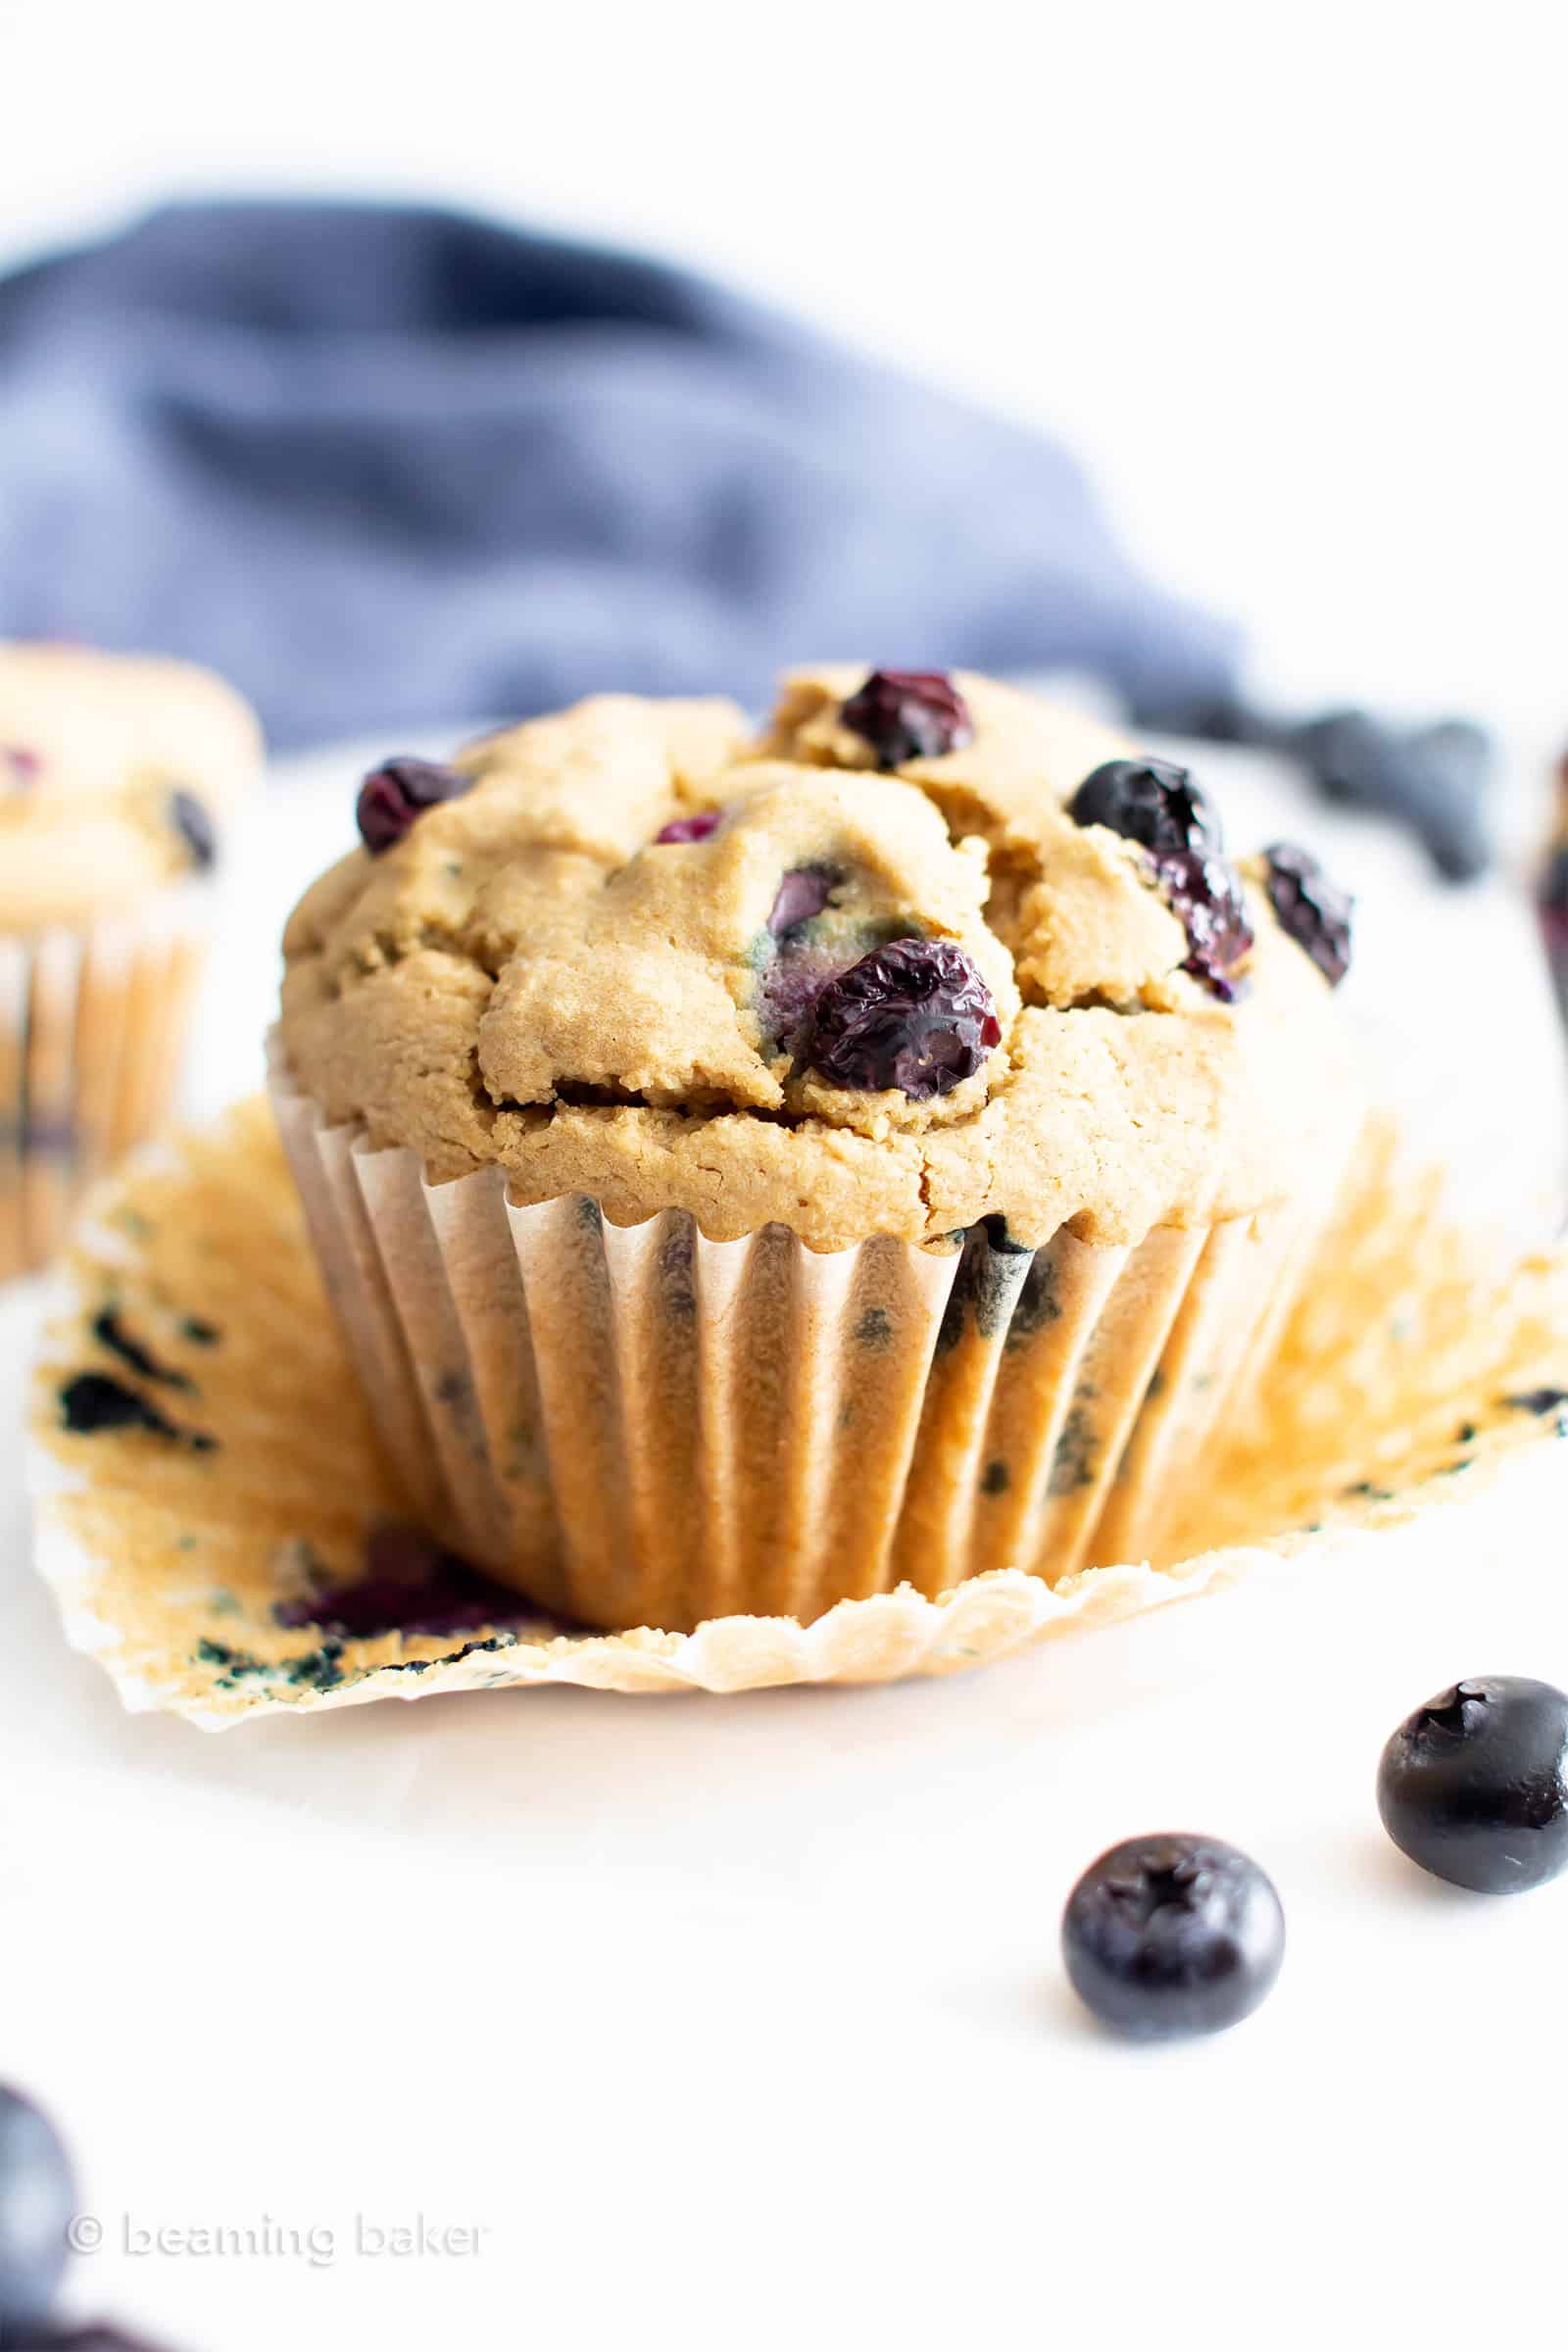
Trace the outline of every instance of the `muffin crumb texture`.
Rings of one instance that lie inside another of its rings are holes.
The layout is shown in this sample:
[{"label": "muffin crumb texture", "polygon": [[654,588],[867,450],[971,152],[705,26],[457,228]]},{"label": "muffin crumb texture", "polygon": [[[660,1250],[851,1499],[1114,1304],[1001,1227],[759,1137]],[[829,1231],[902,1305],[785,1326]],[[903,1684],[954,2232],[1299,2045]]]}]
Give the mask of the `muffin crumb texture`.
[{"label": "muffin crumb texture", "polygon": [[936,1244],[987,1217],[1026,1249],[1067,1226],[1080,1242],[1127,1244],[1163,1222],[1193,1227],[1278,1201],[1346,1124],[1347,1076],[1325,970],[1278,921],[1263,868],[1244,877],[1225,856],[1217,812],[1197,785],[1099,725],[983,678],[839,667],[794,675],[760,739],[730,704],[602,697],[466,747],[436,792],[395,756],[366,781],[362,847],[312,887],[287,927],[282,1043],[294,1079],[333,1124],[361,1124],[373,1147],[411,1147],[434,1183],[499,1164],[518,1205],[586,1193],[616,1225],[680,1208],[715,1241],[782,1223],[815,1250],[839,1250],[873,1235]]}]

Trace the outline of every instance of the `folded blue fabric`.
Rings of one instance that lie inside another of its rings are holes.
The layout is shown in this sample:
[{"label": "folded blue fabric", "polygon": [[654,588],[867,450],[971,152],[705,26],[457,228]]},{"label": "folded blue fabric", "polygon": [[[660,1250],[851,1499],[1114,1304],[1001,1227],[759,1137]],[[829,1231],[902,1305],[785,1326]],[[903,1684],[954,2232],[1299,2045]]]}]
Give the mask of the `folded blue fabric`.
[{"label": "folded blue fabric", "polygon": [[104,244],[47,259],[0,283],[0,635],[49,635],[181,653],[214,663],[250,693],[278,742],[550,708],[590,690],[728,691],[758,702],[782,663],[839,655],[896,665],[1088,669],[1150,709],[1220,693],[1231,680],[1233,638],[1226,626],[1158,591],[1128,562],[1074,461],[1054,442],[931,390],[697,276],[606,250],[538,237],[439,211],[314,203],[221,203],[169,207]]}]

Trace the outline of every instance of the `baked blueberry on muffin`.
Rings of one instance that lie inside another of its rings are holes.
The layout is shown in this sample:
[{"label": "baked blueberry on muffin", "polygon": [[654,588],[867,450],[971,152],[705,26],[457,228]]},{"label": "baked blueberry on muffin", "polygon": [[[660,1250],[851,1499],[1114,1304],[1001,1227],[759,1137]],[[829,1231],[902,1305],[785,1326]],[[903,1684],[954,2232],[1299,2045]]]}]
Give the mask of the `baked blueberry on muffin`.
[{"label": "baked blueberry on muffin", "polygon": [[249,708],[214,675],[181,663],[102,654],[70,645],[0,644],[0,1276],[40,1262],[55,1246],[81,1185],[160,1119],[172,1094],[215,875],[231,813],[256,778],[260,737]]},{"label": "baked blueberry on muffin", "polygon": [[315,885],[291,919],[276,1067],[279,1109],[318,1255],[391,1453],[435,1533],[543,1604],[595,1624],[681,1627],[735,1609],[803,1616],[906,1580],[933,1593],[983,1568],[1022,1565],[1054,1580],[1090,1564],[1158,1555],[1161,1532],[1260,1361],[1333,1192],[1355,1122],[1332,989],[1348,957],[1348,906],[1303,854],[1281,846],[1248,868],[1230,861],[1218,810],[1196,777],[1087,721],[977,677],[842,669],[794,676],[760,740],[729,705],[603,698],[471,744],[448,765],[390,757],[361,786],[362,847]]}]

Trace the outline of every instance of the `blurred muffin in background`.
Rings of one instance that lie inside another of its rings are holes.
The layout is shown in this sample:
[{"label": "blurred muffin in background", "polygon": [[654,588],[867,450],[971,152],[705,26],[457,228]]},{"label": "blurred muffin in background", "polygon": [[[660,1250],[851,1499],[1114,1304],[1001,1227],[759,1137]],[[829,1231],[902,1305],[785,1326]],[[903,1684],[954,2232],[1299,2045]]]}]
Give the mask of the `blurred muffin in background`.
[{"label": "blurred muffin in background", "polygon": [[158,1123],[172,1095],[229,822],[261,771],[261,730],[246,703],[216,676],[181,662],[107,654],[64,644],[0,644],[0,1280],[43,1263],[62,1237],[82,1187]]},{"label": "blurred muffin in background", "polygon": [[1542,874],[1539,898],[1545,947],[1564,1021],[1568,1025],[1568,751],[1564,752],[1556,767],[1553,828]]}]

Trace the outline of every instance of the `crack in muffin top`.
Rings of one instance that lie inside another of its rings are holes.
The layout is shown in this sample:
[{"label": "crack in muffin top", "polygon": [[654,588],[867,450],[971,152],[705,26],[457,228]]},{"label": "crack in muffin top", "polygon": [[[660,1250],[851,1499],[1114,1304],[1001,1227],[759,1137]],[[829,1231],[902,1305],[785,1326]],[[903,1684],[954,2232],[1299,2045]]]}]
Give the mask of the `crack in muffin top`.
[{"label": "crack in muffin top", "polygon": [[177,661],[112,654],[67,643],[0,643],[0,927],[18,932],[88,918],[132,904],[148,890],[209,871],[220,858],[227,818],[259,776],[263,749],[257,719],[240,696],[210,671]]},{"label": "crack in muffin top", "polygon": [[[282,1044],[295,1080],[332,1122],[362,1124],[372,1147],[412,1147],[434,1183],[498,1163],[519,1203],[586,1192],[618,1223],[678,1207],[718,1240],[779,1221],[821,1250],[881,1234],[934,1244],[989,1215],[1029,1246],[1067,1223],[1085,1241],[1133,1242],[1161,1220],[1192,1224],[1271,1205],[1344,1123],[1347,1086],[1341,1036],[1324,973],[1277,924],[1259,869],[1244,880],[1221,857],[1217,818],[1200,790],[1096,723],[991,681],[841,666],[792,675],[760,738],[731,704],[605,696],[468,744],[448,766],[394,757],[365,780],[361,849],[321,876],[285,932]],[[1152,804],[1185,828],[1168,842],[1150,828]]]}]

